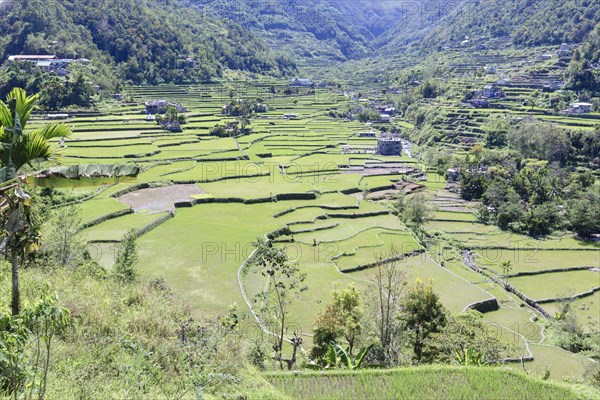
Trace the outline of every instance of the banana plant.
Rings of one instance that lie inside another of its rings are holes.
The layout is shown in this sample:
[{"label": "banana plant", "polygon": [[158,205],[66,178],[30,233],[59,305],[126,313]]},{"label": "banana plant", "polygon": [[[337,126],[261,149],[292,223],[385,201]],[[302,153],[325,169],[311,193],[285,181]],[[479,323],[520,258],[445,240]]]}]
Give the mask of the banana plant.
[{"label": "banana plant", "polygon": [[459,351],[455,351],[455,359],[460,365],[467,366],[481,366],[486,364],[485,356],[482,351],[477,351],[476,349],[469,347],[470,348],[462,349]]},{"label": "banana plant", "polygon": [[331,343],[328,347],[327,358],[328,364],[326,368],[334,368],[355,370],[361,368],[367,354],[372,349],[373,345],[370,345],[361,349],[356,356],[352,356],[346,349],[335,343]]}]

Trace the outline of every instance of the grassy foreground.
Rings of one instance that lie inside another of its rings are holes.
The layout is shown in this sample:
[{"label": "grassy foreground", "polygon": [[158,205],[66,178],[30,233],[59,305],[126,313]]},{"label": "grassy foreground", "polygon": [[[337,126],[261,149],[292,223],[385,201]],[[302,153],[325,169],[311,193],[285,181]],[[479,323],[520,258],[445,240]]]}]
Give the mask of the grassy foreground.
[{"label": "grassy foreground", "polygon": [[426,366],[388,370],[366,370],[358,372],[345,372],[339,371],[323,373],[314,372],[297,374],[281,373],[267,375],[267,379],[276,389],[293,399],[429,399],[588,399],[597,398],[598,394],[591,389],[543,381],[525,374],[501,368],[437,366]]}]

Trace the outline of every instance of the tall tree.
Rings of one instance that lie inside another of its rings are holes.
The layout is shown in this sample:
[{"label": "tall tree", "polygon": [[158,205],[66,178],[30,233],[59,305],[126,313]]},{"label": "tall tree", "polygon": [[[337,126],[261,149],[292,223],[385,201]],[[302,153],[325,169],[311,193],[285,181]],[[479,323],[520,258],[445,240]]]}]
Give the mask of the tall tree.
[{"label": "tall tree", "polygon": [[375,289],[368,292],[369,296],[367,300],[371,317],[368,321],[372,329],[376,334],[378,343],[383,353],[383,362],[387,365],[393,365],[398,364],[401,354],[401,333],[397,321],[401,311],[400,303],[406,286],[406,271],[400,268],[397,261],[377,266],[368,278]]},{"label": "tall tree", "polygon": [[331,342],[335,342],[340,337],[344,339],[348,345],[348,354],[352,355],[354,349],[362,329],[361,321],[363,316],[363,312],[360,306],[360,293],[353,285],[345,289],[341,289],[333,291],[333,299],[332,303],[328,304],[323,312],[318,315],[315,323],[313,343],[315,345],[311,351],[312,358],[320,359],[324,357]]},{"label": "tall tree", "polygon": [[301,273],[298,266],[289,262],[289,258],[284,250],[273,247],[271,242],[260,239],[254,244],[257,248],[252,259],[252,264],[257,268],[255,272],[260,272],[267,280],[267,284],[264,290],[258,294],[257,299],[261,304],[260,309],[261,313],[270,319],[275,321],[277,327],[276,342],[273,347],[275,354],[274,359],[279,363],[281,368],[285,362],[289,371],[296,362],[297,351],[302,342],[301,336],[295,331],[290,341],[293,347],[291,358],[283,358],[283,344],[287,327],[290,306],[300,295],[308,289],[304,282],[307,274]]},{"label": "tall tree", "polygon": [[418,279],[415,286],[409,289],[406,295],[402,300],[402,312],[399,319],[410,333],[410,340],[412,343],[414,354],[414,358],[416,362],[421,362],[424,356],[424,346],[427,339],[434,333],[438,333],[446,324],[446,315],[445,310],[439,300],[439,296],[433,291],[433,283],[431,280],[426,283],[422,280]]}]

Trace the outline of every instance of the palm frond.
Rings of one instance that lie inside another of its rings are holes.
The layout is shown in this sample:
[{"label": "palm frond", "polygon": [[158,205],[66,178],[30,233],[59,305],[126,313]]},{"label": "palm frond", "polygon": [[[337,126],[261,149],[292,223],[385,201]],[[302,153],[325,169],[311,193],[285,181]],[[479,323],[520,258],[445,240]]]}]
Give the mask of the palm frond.
[{"label": "palm frond", "polygon": [[72,131],[70,127],[64,124],[60,123],[52,123],[46,125],[42,128],[38,130],[28,133],[28,135],[39,131],[40,134],[47,140],[54,139],[52,138],[68,137],[71,135]]},{"label": "palm frond", "polygon": [[9,108],[4,102],[0,101],[0,126],[5,127],[12,127],[13,123],[11,113]]},{"label": "palm frond", "polygon": [[34,109],[35,103],[39,96],[38,94],[30,96],[27,96],[26,91],[21,88],[14,88],[7,97],[7,102],[11,99],[16,99],[16,113],[19,118],[21,126],[24,128],[31,114]]},{"label": "palm frond", "polygon": [[35,160],[48,160],[53,154],[50,148],[50,145],[39,129],[24,136],[20,141],[16,143],[12,151],[12,156],[16,170],[18,170],[28,163]]}]

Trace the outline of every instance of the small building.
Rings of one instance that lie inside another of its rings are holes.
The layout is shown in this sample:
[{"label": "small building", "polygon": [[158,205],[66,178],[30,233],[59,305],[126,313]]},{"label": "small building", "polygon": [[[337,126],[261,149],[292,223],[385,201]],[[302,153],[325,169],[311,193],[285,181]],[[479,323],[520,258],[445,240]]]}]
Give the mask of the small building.
[{"label": "small building", "polygon": [[545,82],[543,85],[543,90],[546,91],[555,91],[561,89],[564,85],[565,84],[561,81],[554,81],[550,82]]},{"label": "small building", "polygon": [[297,119],[299,115],[295,114],[287,113],[289,114],[284,114],[283,117],[285,119],[291,120],[293,119]]},{"label": "small building", "polygon": [[549,60],[553,58],[553,55],[551,54],[543,54],[541,57],[542,60]]},{"label": "small building", "polygon": [[482,93],[482,97],[487,98],[500,98],[505,96],[503,91],[500,89],[494,84],[490,85],[486,85],[483,90]]},{"label": "small building", "polygon": [[489,103],[487,100],[483,99],[474,99],[470,101],[469,100],[469,104],[474,107],[477,108],[487,108],[489,107]]},{"label": "small building", "polygon": [[379,122],[385,123],[389,123],[391,120],[391,116],[388,114],[380,114],[380,117]]},{"label": "small building", "polygon": [[402,143],[401,138],[397,135],[386,135],[378,138],[377,149],[377,153],[381,155],[392,156],[400,156],[402,149]]},{"label": "small building", "polygon": [[571,104],[571,108],[569,110],[570,113],[582,114],[583,113],[588,113],[592,112],[593,104],[585,102],[576,102],[578,103],[573,103]]},{"label": "small building", "polygon": [[495,84],[498,86],[508,86],[510,83],[510,79],[506,78],[502,78],[498,80],[497,80]]},{"label": "small building", "polygon": [[147,121],[156,121],[156,117],[154,115],[150,114],[148,114],[145,119]]},{"label": "small building", "polygon": [[162,114],[166,112],[167,102],[166,100],[153,100],[145,102],[146,114]]},{"label": "small building", "polygon": [[293,86],[297,86],[308,87],[312,86],[313,82],[309,79],[299,78],[295,78],[291,80],[292,87]]},{"label": "small building", "polygon": [[460,170],[456,168],[449,168],[451,169],[447,169],[447,174],[448,180],[455,182],[458,181],[460,174]]},{"label": "small building", "polygon": [[570,47],[567,43],[563,43],[557,53],[559,57],[564,58],[569,58],[571,57],[573,53]]},{"label": "small building", "polygon": [[18,61],[33,61],[31,62],[40,61],[56,60],[59,58],[55,55],[15,55],[13,56],[9,56],[8,59],[9,62]]},{"label": "small building", "polygon": [[489,66],[485,67],[485,72],[488,74],[495,74],[496,72],[496,67],[494,66]]},{"label": "small building", "polygon": [[70,115],[66,114],[48,114],[46,117],[46,119],[51,120],[59,120],[68,119]]},{"label": "small building", "polygon": [[367,132],[359,132],[359,137],[370,137],[375,138],[376,136],[376,132],[372,132],[371,131]]}]

